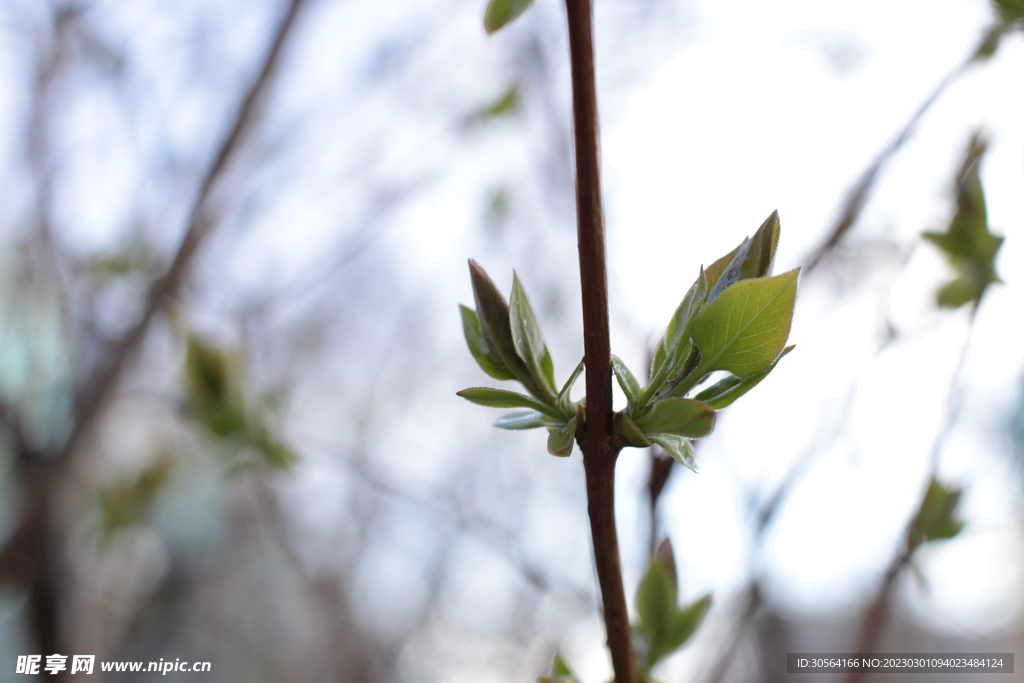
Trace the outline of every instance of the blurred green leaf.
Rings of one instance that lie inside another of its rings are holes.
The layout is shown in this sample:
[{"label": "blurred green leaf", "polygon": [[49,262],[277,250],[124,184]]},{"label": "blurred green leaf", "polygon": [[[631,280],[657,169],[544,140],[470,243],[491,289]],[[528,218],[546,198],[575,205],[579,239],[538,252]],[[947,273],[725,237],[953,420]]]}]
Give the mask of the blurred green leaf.
[{"label": "blurred green leaf", "polygon": [[657,433],[647,434],[650,440],[664,448],[667,453],[680,464],[686,467],[695,473],[699,471],[695,460],[695,452],[692,443],[685,437],[672,434]]},{"label": "blurred green leaf", "polygon": [[493,101],[466,117],[465,125],[471,126],[514,114],[518,111],[520,104],[519,88],[518,84],[514,84]]},{"label": "blurred green leaf", "polygon": [[546,426],[552,426],[557,424],[552,418],[537,411],[520,411],[503,416],[494,422],[494,426],[504,429],[511,430],[518,430],[531,429]]},{"label": "blurred green leaf", "polygon": [[228,391],[228,365],[225,356],[210,345],[195,336],[189,336],[187,346],[185,372],[186,386],[194,398],[213,403],[223,403]]},{"label": "blurred green leaf", "polygon": [[1020,20],[1024,20],[1024,0],[993,0],[995,6],[997,11],[1000,15],[1004,22],[1011,22]]},{"label": "blurred green leaf", "polygon": [[697,394],[695,398],[706,403],[717,410],[727,407],[762,381],[776,366],[780,360],[792,350],[795,346],[786,346],[769,367],[764,370],[742,378],[730,375]]},{"label": "blurred green leaf", "polygon": [[659,660],[673,653],[684,645],[695,632],[706,615],[712,602],[711,595],[707,594],[684,609],[675,609],[668,623],[656,641],[652,643],[648,655],[648,666],[653,667]]},{"label": "blurred green leaf", "polygon": [[635,601],[639,619],[638,628],[645,638],[649,646],[653,646],[658,640],[661,634],[668,626],[676,607],[677,595],[674,583],[669,577],[666,567],[656,560],[652,560],[649,564],[645,575],[639,584]]},{"label": "blurred green leaf", "polygon": [[485,11],[484,26],[487,33],[492,34],[499,30],[519,16],[531,5],[533,0],[490,0]]},{"label": "blurred green leaf", "polygon": [[489,407],[504,408],[514,408],[518,407],[527,408],[549,415],[557,420],[561,417],[554,409],[528,396],[514,392],[484,387],[474,387],[457,392],[458,395],[476,404]]},{"label": "blurred green leaf", "polygon": [[549,434],[547,443],[547,447],[550,454],[562,457],[570,456],[575,437],[577,418],[573,417],[568,423],[549,428]]},{"label": "blurred green leaf", "polygon": [[476,312],[468,307],[460,305],[460,309],[463,325],[464,335],[468,346],[474,358],[482,369],[493,378],[501,380],[510,380],[515,379],[514,375],[506,368],[500,358],[491,352],[490,348],[486,341]]},{"label": "blurred green leaf", "polygon": [[956,179],[957,197],[957,208],[952,220],[945,233],[923,232],[923,237],[944,252],[959,276],[941,288],[937,296],[938,303],[945,307],[956,308],[970,302],[979,303],[987,287],[991,284],[1000,281],[995,269],[995,259],[1004,239],[991,233],[988,224],[986,204],[980,177],[980,161],[986,151],[987,143],[980,135],[974,134],[969,144]]},{"label": "blurred green leaf", "polygon": [[707,404],[697,400],[685,398],[667,398],[657,401],[649,413],[636,421],[637,425],[653,440],[653,434],[672,434],[692,438],[701,438],[710,433],[714,427],[715,411]]},{"label": "blurred green leaf", "polygon": [[963,527],[963,523],[954,516],[961,496],[961,490],[947,487],[933,477],[929,482],[928,488],[909,530],[908,541],[908,548],[911,552],[922,544],[929,541],[949,539],[959,534]]},{"label": "blurred green leaf", "polygon": [[694,320],[692,336],[701,353],[698,375],[718,370],[725,370],[741,377],[759,372],[769,367],[780,354],[788,337],[795,303],[799,268],[775,277],[747,280],[731,285],[713,302],[707,305]]},{"label": "blurred green leaf", "polygon": [[103,521],[103,532],[108,535],[122,528],[138,523],[146,521],[151,511],[154,500],[167,479],[172,467],[172,459],[168,454],[163,454],[149,464],[137,477],[127,479],[109,486],[101,487],[98,493],[99,503]]},{"label": "blurred green leaf", "polygon": [[566,663],[559,653],[556,653],[552,668],[552,675],[538,678],[538,683],[579,683],[579,680]]}]

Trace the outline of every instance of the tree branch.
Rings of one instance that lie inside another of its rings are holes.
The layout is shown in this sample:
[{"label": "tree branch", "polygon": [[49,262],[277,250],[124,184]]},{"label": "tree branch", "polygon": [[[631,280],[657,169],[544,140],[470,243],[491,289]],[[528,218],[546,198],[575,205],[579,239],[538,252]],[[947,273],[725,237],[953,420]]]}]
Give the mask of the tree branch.
[{"label": "tree branch", "polygon": [[613,418],[607,276],[600,174],[598,125],[593,45],[591,0],[566,0],[572,78],[579,260],[582,292],[584,339],[586,366],[586,423],[581,439],[596,567],[603,600],[604,617],[616,683],[635,683],[636,669],[621,571],[614,511],[614,483],[615,463],[619,450],[611,445]]}]

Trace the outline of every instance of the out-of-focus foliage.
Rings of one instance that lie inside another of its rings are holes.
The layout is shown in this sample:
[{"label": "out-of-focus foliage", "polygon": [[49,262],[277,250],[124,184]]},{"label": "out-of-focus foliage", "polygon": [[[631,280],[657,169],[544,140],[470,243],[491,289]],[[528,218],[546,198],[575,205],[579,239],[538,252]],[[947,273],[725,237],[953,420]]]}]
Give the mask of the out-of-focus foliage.
[{"label": "out-of-focus foliage", "polygon": [[992,234],[989,227],[985,199],[980,177],[980,164],[988,144],[978,133],[971,139],[956,179],[956,211],[945,233],[925,232],[923,236],[943,251],[958,274],[957,278],[944,285],[937,294],[938,303],[943,307],[957,308],[971,302],[977,306],[989,285],[1000,281],[995,269],[995,261],[1004,238]]}]

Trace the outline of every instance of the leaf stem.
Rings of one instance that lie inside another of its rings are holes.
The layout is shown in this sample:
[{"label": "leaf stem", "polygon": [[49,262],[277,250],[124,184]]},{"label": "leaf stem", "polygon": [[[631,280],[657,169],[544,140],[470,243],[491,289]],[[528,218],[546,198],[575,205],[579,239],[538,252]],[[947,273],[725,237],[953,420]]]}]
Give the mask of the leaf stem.
[{"label": "leaf stem", "polygon": [[586,426],[581,438],[596,567],[603,600],[605,623],[616,683],[636,683],[637,675],[619,556],[614,507],[614,469],[619,449],[611,445],[613,429],[612,384],[606,262],[600,174],[598,125],[593,45],[591,0],[566,0],[572,78],[579,258],[582,294],[586,377]]}]

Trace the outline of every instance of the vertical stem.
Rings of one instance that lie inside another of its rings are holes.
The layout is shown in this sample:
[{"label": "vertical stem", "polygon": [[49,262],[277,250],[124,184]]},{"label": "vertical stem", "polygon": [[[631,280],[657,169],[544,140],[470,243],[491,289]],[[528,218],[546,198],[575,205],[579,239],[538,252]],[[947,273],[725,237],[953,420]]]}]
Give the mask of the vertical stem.
[{"label": "vertical stem", "polygon": [[579,259],[581,279],[586,370],[586,426],[581,440],[586,477],[588,505],[598,578],[602,595],[608,642],[617,683],[635,683],[636,670],[620,563],[614,512],[614,472],[618,449],[611,445],[613,415],[606,259],[600,177],[598,124],[593,46],[591,0],[566,0],[572,77]]}]

